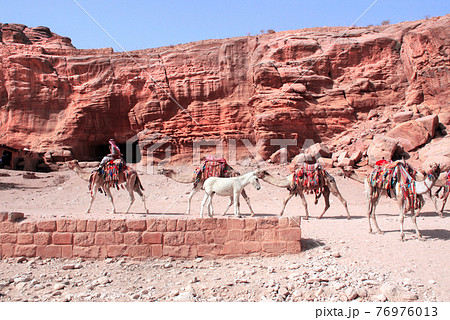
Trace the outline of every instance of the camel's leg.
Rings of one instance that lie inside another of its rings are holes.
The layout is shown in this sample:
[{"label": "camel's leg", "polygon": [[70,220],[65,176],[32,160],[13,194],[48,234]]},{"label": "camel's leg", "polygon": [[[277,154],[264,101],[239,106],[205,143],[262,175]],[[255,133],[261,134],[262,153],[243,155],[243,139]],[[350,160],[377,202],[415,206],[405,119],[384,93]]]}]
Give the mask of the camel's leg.
[{"label": "camel's leg", "polygon": [[246,193],[244,188],[241,193],[249,208],[251,212],[251,216],[254,216],[255,214],[252,208],[250,203],[250,199]]},{"label": "camel's leg", "polygon": [[109,187],[105,187],[107,188],[104,188],[104,190],[106,193],[111,202],[113,208],[111,212],[112,214],[116,213],[116,209],[115,207],[113,198]]},{"label": "camel's leg", "polygon": [[325,207],[322,213],[318,218],[319,219],[323,218],[322,217],[329,208],[330,207],[330,203],[329,199],[330,197],[330,190],[329,188],[325,186],[323,191],[323,195],[325,202]]},{"label": "camel's leg", "polygon": [[369,233],[371,233],[372,235],[373,232],[371,224],[371,213],[373,209],[373,199],[369,198],[368,200],[367,198],[367,217],[369,225]]},{"label": "camel's leg", "polygon": [[134,191],[141,197],[144,207],[146,213],[147,213],[148,215],[149,211],[146,206],[145,196],[141,189],[140,190],[139,184],[135,183]]},{"label": "camel's leg", "polygon": [[198,193],[199,187],[196,187],[192,189],[188,196],[188,201],[187,206],[186,215],[189,215],[190,214],[190,210],[191,200],[195,193],[196,195],[197,191]]},{"label": "camel's leg", "polygon": [[299,192],[299,195],[303,204],[305,211],[305,213],[306,215],[304,219],[307,220],[309,219],[309,214],[308,210],[307,203],[305,196],[303,192]]},{"label": "camel's leg", "polygon": [[347,202],[343,197],[339,191],[336,184],[332,185],[334,184],[330,185],[330,192],[339,199],[345,208],[347,216],[347,219],[349,219],[351,218],[349,212]]},{"label": "camel's leg", "polygon": [[202,218],[203,217],[203,213],[204,207],[206,203],[207,199],[208,201],[209,196],[206,192],[205,195],[202,201],[200,213],[200,217]]},{"label": "camel's leg", "polygon": [[290,193],[283,201],[283,206],[281,211],[279,215],[282,216],[284,212],[286,206],[288,202],[294,195],[294,193]]},{"label": "camel's leg", "polygon": [[416,235],[419,240],[423,240],[422,236],[418,228],[416,220],[417,216],[421,213],[419,212],[415,213],[414,208],[411,209],[411,214],[412,214],[411,218],[415,227],[416,233]]},{"label": "camel's leg", "polygon": [[376,212],[376,207],[379,201],[379,197],[373,199],[372,208],[371,218],[372,218],[374,225],[377,231],[375,232],[379,234],[384,234],[384,233],[379,227],[376,219],[376,215],[375,210]]},{"label": "camel's leg", "polygon": [[92,205],[96,196],[98,189],[99,188],[95,185],[94,184],[93,189],[91,192],[91,199],[90,204],[86,212],[86,213],[90,213]]},{"label": "camel's leg", "polygon": [[[435,207],[436,213],[437,214],[442,218],[443,218],[442,211],[439,210],[437,202],[437,197],[432,194],[431,190],[428,190],[428,192],[426,192],[427,195],[433,203],[434,207]],[[420,213],[420,208],[419,211]]]},{"label": "camel's leg", "polygon": [[368,205],[367,210],[367,214],[369,225],[369,233],[374,233],[372,229],[371,221],[372,221],[376,229],[376,233],[380,234],[384,234],[383,233],[379,227],[376,218],[376,213],[375,215],[376,207],[377,205],[379,200],[379,196],[375,197],[369,196],[367,201]]},{"label": "camel's leg", "polygon": [[448,199],[450,192],[450,191],[448,192],[444,195],[444,196],[442,204],[442,207],[440,211],[440,216],[443,217],[444,208]]},{"label": "camel's leg", "polygon": [[403,208],[399,208],[401,209],[400,212],[399,218],[400,228],[400,233],[401,241],[404,241],[404,226],[403,228],[404,222],[404,210]]},{"label": "camel's leg", "polygon": [[134,193],[134,192],[130,186],[128,185],[126,186],[129,193],[130,201],[129,205],[125,213],[127,214],[129,211],[131,207],[135,200]]},{"label": "camel's leg", "polygon": [[234,204],[234,213],[236,217],[240,217],[240,202],[239,195],[240,197],[240,192],[234,192],[233,198]]},{"label": "camel's leg", "polygon": [[233,206],[234,200],[233,202],[233,197],[232,195],[229,199],[229,202],[227,207],[223,213],[222,215],[224,216],[227,212],[231,206],[232,204]]},{"label": "camel's leg", "polygon": [[141,191],[137,193],[140,195],[140,196],[142,200],[144,207],[146,213],[148,214],[149,212],[148,208],[146,206],[146,201],[145,196],[142,191],[138,190]]}]

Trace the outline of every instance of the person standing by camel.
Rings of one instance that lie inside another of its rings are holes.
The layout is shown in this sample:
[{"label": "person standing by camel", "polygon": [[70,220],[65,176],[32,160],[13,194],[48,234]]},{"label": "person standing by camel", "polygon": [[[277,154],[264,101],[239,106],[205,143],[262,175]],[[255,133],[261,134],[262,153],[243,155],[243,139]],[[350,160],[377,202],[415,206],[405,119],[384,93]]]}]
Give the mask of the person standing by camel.
[{"label": "person standing by camel", "polygon": [[98,169],[96,170],[100,171],[104,166],[106,164],[111,160],[120,159],[122,155],[119,148],[116,144],[113,138],[109,140],[109,145],[110,153],[104,157],[103,158],[99,165]]}]

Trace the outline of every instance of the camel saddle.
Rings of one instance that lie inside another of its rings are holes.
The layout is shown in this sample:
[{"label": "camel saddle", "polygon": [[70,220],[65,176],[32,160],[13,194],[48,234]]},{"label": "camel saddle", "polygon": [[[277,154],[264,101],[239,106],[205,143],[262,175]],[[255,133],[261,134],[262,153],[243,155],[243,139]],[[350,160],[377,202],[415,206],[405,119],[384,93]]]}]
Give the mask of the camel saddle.
[{"label": "camel saddle", "polygon": [[101,172],[105,181],[106,182],[110,184],[110,186],[114,186],[118,189],[118,183],[120,179],[120,173],[124,173],[127,178],[133,170],[130,168],[128,168],[123,158],[120,158],[118,159],[111,160],[104,165]]},{"label": "camel saddle", "polygon": [[392,197],[390,192],[398,181],[399,182],[404,198],[408,201],[409,207],[414,207],[415,210],[422,207],[423,203],[417,195],[414,182],[417,171],[412,168],[409,164],[402,160],[397,160],[399,161],[389,162],[375,167],[368,177],[368,181],[375,190],[376,193],[386,190],[389,197]]},{"label": "camel saddle", "polygon": [[196,187],[199,183],[203,184],[204,181],[210,177],[231,177],[239,175],[239,173],[235,171],[229,166],[224,158],[219,158],[212,156],[207,156],[200,166],[196,168],[193,175],[194,179],[194,187]]},{"label": "camel saddle", "polygon": [[295,171],[293,177],[294,186],[294,190],[298,188],[302,189],[310,193],[320,194],[323,190],[324,182],[326,172],[323,167],[318,164],[312,164],[302,163]]}]

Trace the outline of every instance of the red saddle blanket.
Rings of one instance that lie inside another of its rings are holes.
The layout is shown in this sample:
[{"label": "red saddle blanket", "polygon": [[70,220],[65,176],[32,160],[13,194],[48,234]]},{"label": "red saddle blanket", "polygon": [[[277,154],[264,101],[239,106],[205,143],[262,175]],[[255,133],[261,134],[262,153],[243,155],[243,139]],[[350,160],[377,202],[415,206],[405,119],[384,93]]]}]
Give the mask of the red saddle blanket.
[{"label": "red saddle blanket", "polygon": [[194,187],[199,183],[203,184],[204,181],[210,177],[231,177],[240,175],[229,166],[224,158],[215,158],[208,155],[205,160],[200,166],[196,168],[193,175],[194,179]]},{"label": "red saddle blanket", "polygon": [[407,163],[401,160],[389,163],[385,163],[382,165],[376,166],[372,172],[368,175],[368,181],[374,189],[375,195],[377,195],[383,190],[387,190],[389,196],[391,196],[389,191],[394,188],[396,183],[399,182],[403,196],[408,202],[409,208],[414,207],[414,209],[420,208],[423,204],[419,197],[417,195],[415,188],[415,182],[416,171]]},{"label": "red saddle blanket", "polygon": [[314,193],[318,194],[323,191],[325,170],[318,164],[308,164],[304,163],[299,166],[295,171],[293,177],[294,189],[299,188],[304,190],[310,193]]},{"label": "red saddle blanket", "polygon": [[103,177],[106,182],[110,184],[110,186],[114,186],[118,188],[118,183],[120,179],[120,175],[122,172],[125,176],[125,178],[129,178],[128,177],[134,170],[128,167],[123,159],[114,159],[116,160],[112,160],[105,164],[105,165],[102,169]]}]

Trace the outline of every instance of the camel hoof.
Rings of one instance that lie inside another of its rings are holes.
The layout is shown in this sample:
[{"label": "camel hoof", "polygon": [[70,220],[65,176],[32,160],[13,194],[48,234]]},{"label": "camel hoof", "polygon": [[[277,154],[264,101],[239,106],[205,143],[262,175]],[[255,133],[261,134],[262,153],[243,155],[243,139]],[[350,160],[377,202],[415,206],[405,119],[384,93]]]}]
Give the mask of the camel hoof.
[{"label": "camel hoof", "polygon": [[384,232],[380,230],[376,232],[378,233],[376,234],[384,235]]},{"label": "camel hoof", "polygon": [[348,215],[346,219],[349,220],[352,218],[349,216]]},{"label": "camel hoof", "polygon": [[322,220],[322,216],[320,216],[316,218],[320,220],[321,218]]},{"label": "camel hoof", "polygon": [[304,219],[304,220],[308,220],[309,218],[307,215]]}]

